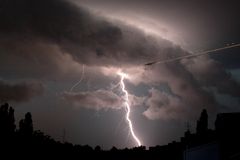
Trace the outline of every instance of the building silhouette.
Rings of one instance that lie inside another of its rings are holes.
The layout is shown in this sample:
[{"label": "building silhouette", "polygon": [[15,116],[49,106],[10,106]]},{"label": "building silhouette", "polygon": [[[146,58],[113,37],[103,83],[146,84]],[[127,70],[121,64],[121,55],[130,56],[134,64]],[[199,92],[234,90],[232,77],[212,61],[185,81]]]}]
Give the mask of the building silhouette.
[{"label": "building silhouette", "polygon": [[220,113],[222,114],[218,114],[217,117],[215,124],[216,131],[219,144],[223,159],[239,160],[240,158],[240,113]]}]

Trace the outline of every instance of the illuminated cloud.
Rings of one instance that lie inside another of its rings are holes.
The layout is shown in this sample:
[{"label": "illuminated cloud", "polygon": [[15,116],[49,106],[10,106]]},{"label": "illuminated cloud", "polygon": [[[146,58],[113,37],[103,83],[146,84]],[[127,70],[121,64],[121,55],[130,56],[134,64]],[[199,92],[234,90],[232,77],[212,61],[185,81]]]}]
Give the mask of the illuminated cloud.
[{"label": "illuminated cloud", "polygon": [[120,109],[122,106],[122,102],[121,98],[117,95],[110,91],[100,89],[100,90],[95,91],[91,92],[79,92],[75,93],[67,92],[63,93],[63,98],[67,101],[74,104],[77,107],[84,107],[86,108],[98,110],[103,109],[111,109],[109,108],[116,109]]},{"label": "illuminated cloud", "polygon": [[161,92],[157,90],[152,88],[149,92],[150,95],[146,102],[146,104],[148,107],[148,109],[147,110],[143,112],[143,115],[152,120],[159,119],[175,119],[176,117],[180,118],[180,115],[187,109],[181,101],[181,98],[171,95],[166,94],[168,93]]},{"label": "illuminated cloud", "polygon": [[197,95],[193,91],[193,95],[186,95],[186,92],[181,95],[173,95],[168,93],[162,92],[156,89],[152,88],[149,92],[149,96],[146,101],[145,105],[148,107],[147,110],[143,112],[144,116],[151,120],[161,119],[165,120],[174,119],[186,120],[184,119],[192,119],[198,115],[200,111],[204,108],[207,108],[210,113],[212,113],[221,105],[217,105],[215,101],[213,100],[211,96],[209,97],[205,97],[202,95]]},{"label": "illuminated cloud", "polygon": [[[124,100],[118,95],[111,91],[102,89],[100,89],[95,91],[79,92],[73,93],[75,92],[64,92],[62,95],[62,96],[67,102],[71,103],[77,108],[87,108],[97,110],[101,110],[101,109],[105,110],[112,109],[122,109]],[[135,96],[133,95],[129,95],[129,100],[131,105],[134,106],[138,106],[143,104],[144,100],[144,98]]]}]

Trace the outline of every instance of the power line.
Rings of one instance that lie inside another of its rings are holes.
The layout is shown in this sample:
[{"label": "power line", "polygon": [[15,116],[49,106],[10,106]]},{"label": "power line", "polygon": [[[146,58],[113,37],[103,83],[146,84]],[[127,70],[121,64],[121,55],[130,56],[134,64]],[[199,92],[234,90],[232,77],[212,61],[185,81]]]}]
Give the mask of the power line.
[{"label": "power line", "polygon": [[183,59],[191,58],[199,56],[206,55],[211,53],[215,53],[213,52],[217,53],[217,51],[220,51],[232,48],[240,47],[240,43],[238,44],[236,44],[228,46],[215,49],[209,50],[194,54],[187,55],[174,58],[163,60],[155,61],[148,63],[144,64],[148,66],[156,64],[167,63],[177,61]]}]

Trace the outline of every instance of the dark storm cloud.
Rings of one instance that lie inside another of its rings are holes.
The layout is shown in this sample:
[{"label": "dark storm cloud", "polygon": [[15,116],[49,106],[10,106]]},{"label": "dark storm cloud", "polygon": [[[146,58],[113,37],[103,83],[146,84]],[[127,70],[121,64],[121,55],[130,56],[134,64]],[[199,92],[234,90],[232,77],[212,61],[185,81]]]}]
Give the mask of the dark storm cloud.
[{"label": "dark storm cloud", "polygon": [[[15,0],[11,1],[4,1],[3,6],[4,6],[0,13],[1,23],[0,31],[2,39],[5,40],[5,37],[12,37],[12,41],[17,41],[14,46],[17,48],[22,45],[19,41],[23,41],[30,46],[32,41],[42,42],[56,44],[65,52],[70,53],[73,57],[73,58],[82,63],[94,65],[131,63],[136,63],[141,64],[155,57],[162,58],[157,54],[161,51],[163,57],[178,50],[180,54],[185,54],[183,50],[169,42],[160,38],[156,39],[149,36],[144,36],[143,33],[135,28],[123,25],[118,26],[111,23],[100,17],[91,14],[86,10],[82,8],[78,8],[67,2],[62,0],[51,0],[49,1],[31,0],[20,1]],[[17,54],[24,54],[20,51],[16,50]],[[151,54],[152,58],[149,58],[149,54]],[[9,45],[10,49],[12,46],[10,43]],[[134,57],[138,57],[136,61]]]},{"label": "dark storm cloud", "polygon": [[23,40],[15,36],[2,36],[0,39],[0,47],[1,57],[0,61],[1,65],[0,72],[3,76],[14,78],[23,78],[50,79],[57,79],[70,76],[69,71],[77,74],[81,72],[81,65],[74,61],[71,55],[62,52],[58,45],[52,44],[45,41],[36,41],[36,39],[31,40]]},{"label": "dark storm cloud", "polygon": [[[165,39],[147,34],[133,26],[127,25],[123,22],[109,21],[105,18],[97,16],[82,8],[77,7],[65,0],[13,0],[9,1],[1,1],[0,18],[0,47],[1,57],[0,61],[2,65],[1,73],[5,75],[10,72],[17,74],[21,77],[28,75],[48,78],[51,77],[67,76],[68,72],[81,74],[81,64],[85,64],[87,69],[93,67],[100,77],[104,72],[101,67],[118,68],[120,67],[127,70],[133,68],[138,68],[147,62],[158,59],[162,60],[190,54],[179,46]],[[138,84],[144,83],[150,86],[156,86],[162,83],[167,83],[173,94],[169,96],[163,95],[155,90],[151,90],[149,98],[146,104],[148,108],[143,114],[151,119],[156,119],[161,118],[163,114],[168,113],[170,118],[178,118],[184,114],[190,115],[194,109],[197,114],[203,107],[213,111],[219,106],[210,92],[202,89],[207,86],[216,86],[219,92],[234,96],[238,96],[239,86],[224,69],[218,69],[219,65],[210,65],[203,69],[197,67],[198,62],[193,64],[196,68],[189,67],[189,63],[182,63],[178,62],[173,64],[163,64],[140,70],[142,75],[135,72],[130,76],[136,75],[134,80],[129,79],[129,82],[138,81]],[[114,108],[119,107],[121,101],[118,96],[114,95],[111,91],[101,90],[76,93],[64,93],[64,98],[80,106],[97,109]],[[117,73],[113,70],[109,75],[110,77]],[[219,79],[214,78],[215,73]],[[178,106],[175,101],[179,101]],[[94,79],[98,80],[97,75]],[[156,103],[154,99],[158,99]],[[211,82],[218,81],[218,83]],[[175,95],[178,99],[174,98]]]},{"label": "dark storm cloud", "polygon": [[223,65],[217,61],[208,57],[204,56],[200,57],[198,57],[194,59],[186,60],[184,60],[185,65],[187,69],[188,70],[193,74],[195,79],[202,85],[208,87],[215,87],[219,93],[223,94],[227,94],[232,96],[235,97],[239,97],[240,95],[240,89],[239,91],[240,86],[232,77],[230,72],[226,71]]},{"label": "dark storm cloud", "polygon": [[[97,45],[101,46],[106,45],[110,46],[112,44],[116,41],[121,37],[121,33],[119,29],[106,21],[99,19],[97,19],[93,16],[86,10],[81,8],[78,8],[63,0],[49,0],[51,1],[43,0],[44,1],[38,0],[26,0],[22,1],[15,0],[11,1],[3,1],[1,6],[3,6],[0,12],[1,23],[0,30],[1,36],[12,37],[12,41],[20,41],[25,40],[25,43],[30,43],[32,41],[37,41],[58,44],[62,49],[77,52],[79,53],[79,49],[83,49],[81,55],[75,57],[81,57],[81,61],[88,61],[84,58],[84,54],[90,54],[85,52],[84,48],[90,49],[91,47],[95,55],[96,49],[100,50]],[[96,57],[101,55],[98,50]],[[76,50],[73,49],[77,46]]]},{"label": "dark storm cloud", "polygon": [[19,83],[11,84],[2,80],[0,80],[0,101],[5,102],[9,101],[20,102],[25,102],[30,100],[35,97],[40,95],[43,93],[44,89],[43,85],[41,83],[33,82],[23,82]]}]

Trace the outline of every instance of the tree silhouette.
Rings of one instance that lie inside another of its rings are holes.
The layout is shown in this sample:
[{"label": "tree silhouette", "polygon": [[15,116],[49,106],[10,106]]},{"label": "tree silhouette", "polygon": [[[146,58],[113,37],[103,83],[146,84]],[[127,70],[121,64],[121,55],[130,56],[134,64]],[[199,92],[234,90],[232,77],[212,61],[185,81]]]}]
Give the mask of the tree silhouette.
[{"label": "tree silhouette", "polygon": [[102,150],[100,146],[98,145],[97,145],[94,150],[97,152],[100,152]]},{"label": "tree silhouette", "polygon": [[32,117],[30,112],[29,112],[25,114],[25,119],[20,120],[19,125],[19,131],[20,135],[22,135],[26,137],[31,137],[33,133],[33,130]]},{"label": "tree silhouette", "polygon": [[11,106],[10,108],[8,103],[6,103],[4,104],[0,107],[0,130],[1,138],[5,139],[10,137],[13,136],[13,135],[15,131],[16,126],[15,125],[14,110]]}]

